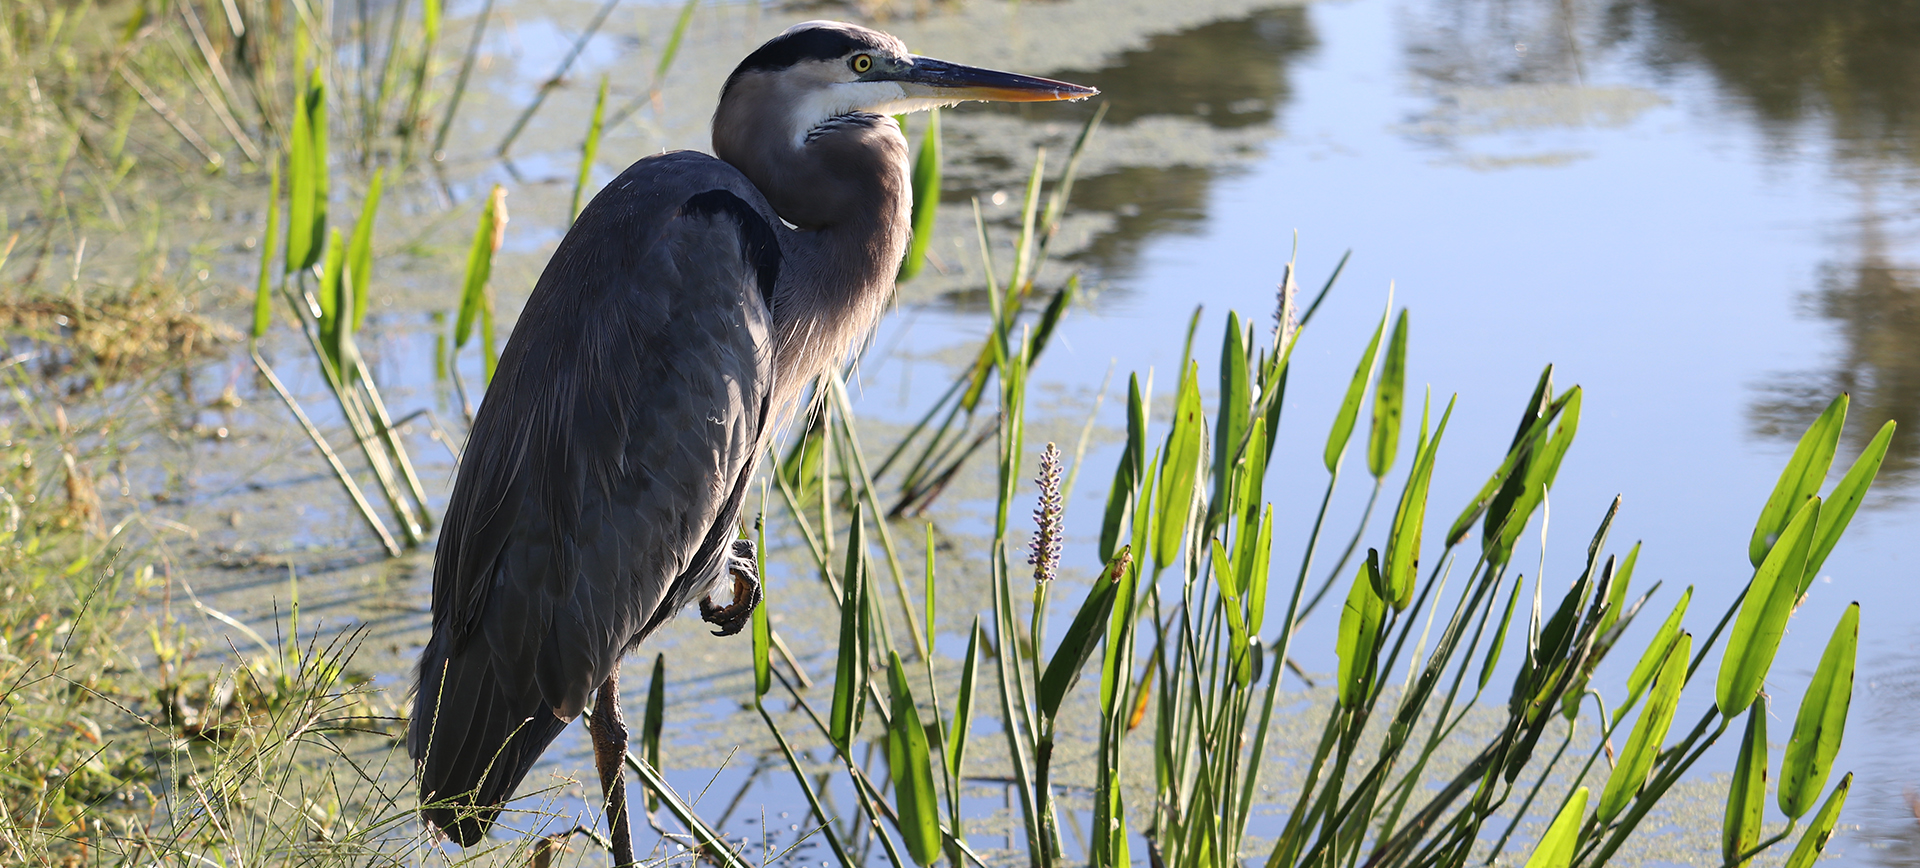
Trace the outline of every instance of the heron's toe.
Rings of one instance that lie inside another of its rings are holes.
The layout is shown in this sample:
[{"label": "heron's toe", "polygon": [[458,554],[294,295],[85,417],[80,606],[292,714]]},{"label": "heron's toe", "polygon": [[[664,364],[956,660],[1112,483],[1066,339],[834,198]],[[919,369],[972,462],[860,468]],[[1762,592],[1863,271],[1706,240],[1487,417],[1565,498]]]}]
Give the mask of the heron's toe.
[{"label": "heron's toe", "polygon": [[755,561],[753,542],[747,540],[738,540],[734,542],[732,554],[729,558],[729,571],[733,579],[733,600],[725,606],[716,605],[710,596],[701,598],[700,607],[702,619],[719,627],[713,635],[726,636],[737,634],[749,623],[751,616],[761,600],[761,591]]}]

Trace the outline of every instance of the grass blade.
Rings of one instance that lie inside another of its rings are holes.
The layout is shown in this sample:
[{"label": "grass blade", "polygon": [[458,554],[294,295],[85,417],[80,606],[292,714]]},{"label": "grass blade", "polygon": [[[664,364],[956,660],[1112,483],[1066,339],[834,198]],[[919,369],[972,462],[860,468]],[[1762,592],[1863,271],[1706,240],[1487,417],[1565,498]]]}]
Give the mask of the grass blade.
[{"label": "grass blade", "polygon": [[1849,606],[1836,626],[1813,677],[1805,692],[1783,760],[1777,800],[1782,812],[1792,819],[1797,819],[1808,811],[1823,788],[1844,735],[1852,692],[1858,634],[1859,606],[1857,602]]},{"label": "grass blade", "polygon": [[[644,710],[641,738],[642,753],[649,767],[656,770],[661,768],[660,743],[664,725],[664,654],[657,654],[652,668]],[[644,788],[648,812],[657,811],[662,795],[651,787]]]},{"label": "grass blade", "polygon": [[965,748],[970,728],[976,684],[978,653],[982,631],[978,616],[976,616],[969,634],[968,648],[963,663],[952,722],[948,732],[947,760],[951,774],[956,781],[961,780]]}]

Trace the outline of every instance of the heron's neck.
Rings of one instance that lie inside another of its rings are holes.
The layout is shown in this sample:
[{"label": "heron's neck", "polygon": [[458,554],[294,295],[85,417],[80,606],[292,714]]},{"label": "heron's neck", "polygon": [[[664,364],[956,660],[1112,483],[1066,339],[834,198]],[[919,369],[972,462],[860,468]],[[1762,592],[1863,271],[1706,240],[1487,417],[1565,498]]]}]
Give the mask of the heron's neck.
[{"label": "heron's neck", "polygon": [[716,135],[716,152],[752,180],[778,215],[798,228],[781,233],[782,267],[772,303],[776,336],[776,403],[784,407],[816,376],[838,367],[853,349],[866,340],[892,297],[896,274],[910,234],[911,197],[906,142],[891,119],[869,115],[830,120],[796,146],[790,136],[749,134],[724,141]]}]

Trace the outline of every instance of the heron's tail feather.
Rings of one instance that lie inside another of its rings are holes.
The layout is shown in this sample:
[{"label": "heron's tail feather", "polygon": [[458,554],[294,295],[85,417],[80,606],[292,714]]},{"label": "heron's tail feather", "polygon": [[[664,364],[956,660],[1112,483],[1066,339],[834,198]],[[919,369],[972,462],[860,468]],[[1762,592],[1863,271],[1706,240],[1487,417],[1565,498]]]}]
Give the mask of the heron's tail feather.
[{"label": "heron's tail feather", "polygon": [[503,805],[546,748],[566,726],[543,700],[510,695],[496,674],[486,649],[472,646],[450,657],[430,647],[424,656],[408,736],[408,749],[419,771],[422,818],[464,847],[481,841]]}]

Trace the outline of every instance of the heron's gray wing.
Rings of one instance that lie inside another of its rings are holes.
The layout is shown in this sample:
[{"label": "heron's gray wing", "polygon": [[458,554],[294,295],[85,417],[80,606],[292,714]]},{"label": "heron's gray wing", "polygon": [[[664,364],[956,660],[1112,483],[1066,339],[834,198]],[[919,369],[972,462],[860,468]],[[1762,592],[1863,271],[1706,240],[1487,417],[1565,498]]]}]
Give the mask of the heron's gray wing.
[{"label": "heron's gray wing", "polygon": [[[434,632],[423,657],[409,747],[422,769],[422,794],[452,795],[479,788],[469,805],[502,803],[557,730],[552,724],[578,715],[626,648],[724,574],[725,553],[768,426],[773,374],[768,298],[779,266],[778,239],[763,202],[739,172],[710,157],[680,152],[639,161],[594,199],[562,241],[523,310],[478,413],[442,528],[433,581]],[[479,836],[485,826],[453,828],[429,810],[428,818],[458,837]]]}]

